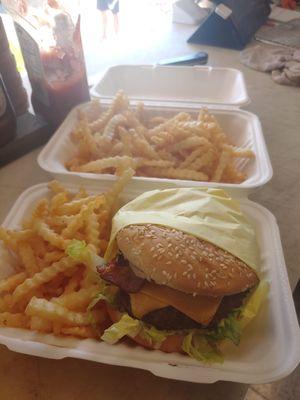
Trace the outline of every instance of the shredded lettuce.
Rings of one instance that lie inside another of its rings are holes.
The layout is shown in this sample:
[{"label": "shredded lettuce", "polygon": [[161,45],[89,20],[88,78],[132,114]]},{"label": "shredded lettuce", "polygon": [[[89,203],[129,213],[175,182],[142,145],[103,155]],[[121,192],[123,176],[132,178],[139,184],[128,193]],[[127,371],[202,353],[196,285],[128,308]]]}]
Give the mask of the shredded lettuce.
[{"label": "shredded lettuce", "polygon": [[68,255],[75,260],[82,263],[86,264],[86,265],[91,267],[94,271],[96,271],[96,267],[105,263],[104,259],[96,254],[94,251],[92,251],[85,241],[77,240],[78,239],[73,239],[67,247],[65,251],[67,255]]},{"label": "shredded lettuce", "polygon": [[142,326],[140,333],[140,336],[149,342],[154,348],[158,349],[164,340],[169,336],[175,333],[175,331],[159,330],[157,329],[153,326],[149,326],[141,322]]},{"label": "shredded lettuce", "polygon": [[133,338],[138,335],[141,329],[141,322],[131,317],[126,313],[124,313],[119,321],[115,323],[105,330],[101,338],[105,342],[110,344],[114,344],[119,341],[122,337],[128,336]]},{"label": "shredded lettuce", "polygon": [[106,284],[102,279],[102,286],[101,290],[93,299],[89,305],[87,309],[89,312],[99,301],[103,300],[107,302],[109,304],[114,306],[116,302],[115,296],[116,290],[113,286]]},{"label": "shredded lettuce", "polygon": [[244,306],[241,311],[240,322],[241,329],[244,329],[249,323],[258,313],[269,292],[269,284],[267,281],[263,280],[262,279],[256,289],[253,293],[247,300]]},{"label": "shredded lettuce", "polygon": [[208,340],[218,342],[227,339],[231,341],[236,345],[240,344],[240,340],[242,331],[241,325],[239,320],[240,310],[236,309],[230,313],[226,318],[221,320],[217,327],[211,330],[205,335]]},{"label": "shredded lettuce", "polygon": [[183,341],[182,347],[183,351],[187,353],[191,357],[199,361],[206,363],[223,363],[224,359],[222,354],[218,348],[217,345],[209,341],[206,337],[206,335],[201,334],[196,331],[192,331],[186,335]]},{"label": "shredded lettuce", "polygon": [[104,341],[108,343],[115,343],[126,335],[132,338],[139,335],[147,341],[155,348],[159,348],[161,344],[168,336],[173,334],[173,331],[167,331],[159,330],[152,326],[149,326],[143,322],[134,318],[133,318],[126,313],[124,313],[119,321],[111,326],[105,330],[101,338]]}]

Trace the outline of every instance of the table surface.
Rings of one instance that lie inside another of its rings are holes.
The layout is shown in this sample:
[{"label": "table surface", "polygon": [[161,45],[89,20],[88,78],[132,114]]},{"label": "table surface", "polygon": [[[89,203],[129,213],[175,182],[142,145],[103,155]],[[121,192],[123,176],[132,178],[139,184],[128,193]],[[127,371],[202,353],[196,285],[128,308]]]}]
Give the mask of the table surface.
[{"label": "table surface", "polygon": [[[245,108],[258,116],[261,121],[274,172],[273,179],[258,191],[250,195],[251,199],[266,207],[275,215],[280,229],[283,247],[291,285],[294,289],[299,277],[299,245],[297,241],[300,236],[299,210],[300,196],[300,187],[298,183],[300,179],[300,92],[299,88],[281,86],[274,83],[269,75],[248,69],[239,63],[239,53],[235,51],[203,46],[189,45],[184,41],[194,28],[181,25],[173,25],[158,42],[150,44],[146,49],[142,48],[122,54],[116,53],[108,59],[101,58],[101,50],[97,59],[88,51],[87,62],[90,76],[110,64],[123,63],[151,63],[163,58],[173,57],[202,49],[209,53],[209,65],[238,68],[243,71],[251,101]],[[120,398],[133,400],[141,398],[172,399],[222,399],[225,393],[232,400],[243,399],[247,389],[246,385],[220,382],[212,385],[204,385],[172,381],[156,377],[147,372],[128,368],[105,366],[87,361],[68,359],[57,361],[37,358],[11,352],[4,347],[0,347],[0,399],[81,399],[82,397],[90,399],[115,399]],[[21,192],[32,185],[50,180],[50,175],[39,168],[36,159],[40,149],[38,149],[0,169],[0,223]]]}]

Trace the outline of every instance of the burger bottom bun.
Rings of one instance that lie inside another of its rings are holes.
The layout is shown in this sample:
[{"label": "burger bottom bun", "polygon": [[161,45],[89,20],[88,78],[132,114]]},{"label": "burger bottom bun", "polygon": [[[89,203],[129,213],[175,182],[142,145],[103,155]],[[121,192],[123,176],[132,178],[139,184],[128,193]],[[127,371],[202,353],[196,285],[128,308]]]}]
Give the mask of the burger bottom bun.
[{"label": "burger bottom bun", "polygon": [[[134,338],[130,338],[135,342],[144,347],[152,350],[156,349],[168,353],[173,353],[175,352],[180,353],[184,353],[182,349],[182,343],[185,335],[171,335],[166,338],[161,344],[159,348],[154,348],[153,345],[139,335]],[[122,313],[115,309],[107,305],[107,310],[108,314],[112,321],[114,323],[118,322],[122,317]]]}]

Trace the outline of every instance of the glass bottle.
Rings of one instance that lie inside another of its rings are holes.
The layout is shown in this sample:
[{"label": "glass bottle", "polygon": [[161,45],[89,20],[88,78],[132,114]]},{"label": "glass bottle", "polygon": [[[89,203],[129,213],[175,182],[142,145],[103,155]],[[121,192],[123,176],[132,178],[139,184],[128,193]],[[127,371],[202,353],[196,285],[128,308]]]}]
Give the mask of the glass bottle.
[{"label": "glass bottle", "polygon": [[14,110],[6,89],[4,82],[0,73],[0,148],[9,142],[14,139],[16,132],[16,118]]}]

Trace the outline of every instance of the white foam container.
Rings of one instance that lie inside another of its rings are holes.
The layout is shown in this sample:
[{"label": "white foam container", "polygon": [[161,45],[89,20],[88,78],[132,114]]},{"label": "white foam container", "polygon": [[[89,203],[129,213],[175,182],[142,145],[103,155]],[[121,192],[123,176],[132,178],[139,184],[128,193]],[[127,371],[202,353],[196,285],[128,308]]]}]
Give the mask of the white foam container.
[{"label": "white foam container", "polygon": [[[203,383],[211,383],[221,380],[255,384],[268,382],[280,379],[289,374],[295,369],[300,359],[300,333],[286,270],[277,223],[273,215],[261,206],[244,198],[239,200],[243,211],[251,221],[256,231],[261,254],[261,278],[267,279],[270,284],[270,293],[259,314],[248,327],[243,335],[242,341],[239,347],[229,345],[225,350],[225,362],[221,365],[204,365],[186,356],[177,354],[168,354],[157,351],[150,351],[138,346],[134,347],[124,344],[109,345],[105,343],[90,339],[64,338],[20,329],[8,328],[0,328],[0,343],[14,351],[47,358],[60,359],[67,357],[71,357],[115,365],[133,367],[147,370],[158,376],[173,379]],[[19,197],[6,218],[3,225],[10,229],[18,228],[23,217],[28,214],[39,199],[50,195],[46,184],[39,184],[28,189]],[[106,182],[86,181],[84,186],[92,193],[102,192],[110,184]],[[142,193],[136,188],[123,191],[123,202],[127,201]],[[8,274],[11,269],[9,261],[5,262],[2,256],[2,271]],[[67,185],[71,190],[75,185]]]},{"label": "white foam container", "polygon": [[238,107],[247,104],[250,100],[247,93],[245,82],[242,72],[236,69],[205,66],[174,66],[140,65],[118,65],[108,68],[91,91],[92,96],[108,100],[119,90],[123,90],[133,101],[144,101],[148,104],[151,102],[159,102],[172,106],[176,103],[180,103],[193,105],[204,104],[209,104],[234,106]]},{"label": "white foam container", "polygon": [[[228,68],[192,67],[144,66],[123,65],[109,68],[100,81],[92,90],[93,95],[101,98],[102,103],[109,105],[117,90],[122,88],[133,104],[140,100],[144,101],[149,116],[157,116],[170,117],[182,111],[186,111],[196,117],[201,106],[207,106],[217,118],[232,144],[242,148],[251,148],[257,157],[245,164],[243,171],[247,173],[247,179],[239,184],[229,184],[210,182],[206,183],[207,186],[220,187],[235,189],[246,192],[262,186],[271,179],[273,173],[260,122],[257,116],[252,113],[238,109],[242,105],[247,104],[249,100],[243,76],[240,71]],[[78,176],[85,178],[110,181],[115,180],[114,175],[74,172],[70,172],[65,167],[65,163],[75,154],[76,148],[74,144],[70,139],[70,133],[77,121],[77,108],[87,108],[88,104],[82,104],[72,111],[40,153],[38,159],[39,166],[57,178],[74,182]],[[150,188],[172,186],[202,186],[202,182],[187,180],[141,177],[133,177],[133,184]]]}]

